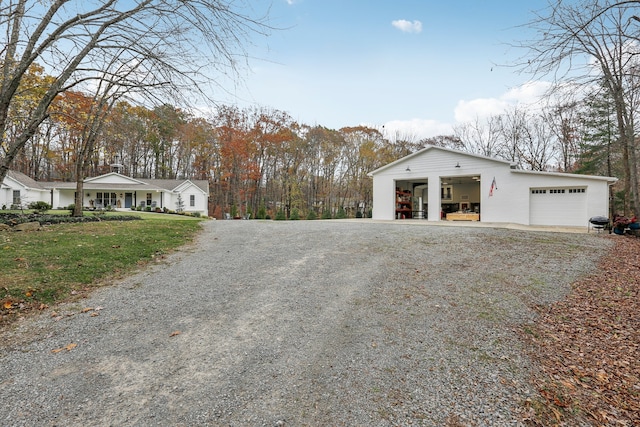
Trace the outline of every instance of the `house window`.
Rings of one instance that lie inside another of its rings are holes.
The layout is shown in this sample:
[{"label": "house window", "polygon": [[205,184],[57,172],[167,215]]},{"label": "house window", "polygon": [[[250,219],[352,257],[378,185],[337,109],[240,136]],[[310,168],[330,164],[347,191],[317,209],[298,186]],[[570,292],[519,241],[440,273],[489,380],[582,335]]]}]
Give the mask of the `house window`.
[{"label": "house window", "polygon": [[97,192],[95,200],[96,207],[100,207],[105,208],[109,206],[115,207],[117,202],[117,197],[116,193],[101,192]]},{"label": "house window", "polygon": [[452,200],[452,187],[450,186],[444,186],[442,187],[441,188],[441,199],[444,200]]},{"label": "house window", "polygon": [[16,205],[20,205],[21,203],[21,201],[20,190],[13,190],[13,204]]},{"label": "house window", "polygon": [[586,193],[586,188],[571,188],[567,189],[561,188],[550,188],[548,189],[531,189],[531,194],[581,194]]},{"label": "house window", "polygon": [[147,206],[151,206],[152,202],[152,193],[146,193],[146,202]]},{"label": "house window", "polygon": [[195,195],[190,195],[190,205],[191,207],[195,207]]}]

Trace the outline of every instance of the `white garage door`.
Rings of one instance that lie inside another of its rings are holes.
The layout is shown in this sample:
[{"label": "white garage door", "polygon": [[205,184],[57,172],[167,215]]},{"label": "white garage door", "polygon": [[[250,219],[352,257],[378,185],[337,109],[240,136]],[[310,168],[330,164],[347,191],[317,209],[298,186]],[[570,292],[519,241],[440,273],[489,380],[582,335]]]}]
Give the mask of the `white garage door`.
[{"label": "white garage door", "polygon": [[549,187],[547,188],[532,188],[530,191],[530,225],[552,225],[583,226],[587,224],[586,211],[587,187]]}]

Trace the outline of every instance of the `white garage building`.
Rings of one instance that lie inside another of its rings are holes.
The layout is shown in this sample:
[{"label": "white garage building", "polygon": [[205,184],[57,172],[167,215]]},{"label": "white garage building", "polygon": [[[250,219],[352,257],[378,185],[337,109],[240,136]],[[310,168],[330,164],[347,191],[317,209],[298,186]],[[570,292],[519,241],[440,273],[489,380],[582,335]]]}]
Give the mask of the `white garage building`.
[{"label": "white garage building", "polygon": [[458,220],[552,226],[587,226],[589,218],[596,216],[609,216],[609,186],[616,182],[617,178],[560,173],[517,170],[511,162],[434,146],[430,146],[369,173],[373,179],[373,218],[385,220],[417,218],[431,221]]}]

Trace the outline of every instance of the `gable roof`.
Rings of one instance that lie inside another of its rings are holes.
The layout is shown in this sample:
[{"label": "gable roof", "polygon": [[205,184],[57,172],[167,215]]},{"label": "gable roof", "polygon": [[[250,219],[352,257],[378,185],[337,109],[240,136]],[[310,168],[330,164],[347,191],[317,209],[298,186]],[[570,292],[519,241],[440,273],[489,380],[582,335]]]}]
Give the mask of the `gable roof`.
[{"label": "gable roof", "polygon": [[[6,177],[12,180],[27,189],[41,190],[44,191],[46,190],[44,186],[40,183],[31,178],[25,174],[17,171],[8,170]],[[4,183],[0,183],[4,185]]]},{"label": "gable roof", "polygon": [[140,181],[149,185],[157,186],[162,189],[173,191],[180,191],[180,187],[191,184],[196,186],[204,193],[208,193],[208,181],[204,180],[193,180],[185,179],[187,180],[165,179],[140,179]]},{"label": "gable roof", "polygon": [[372,176],[396,165],[411,159],[412,158],[420,156],[431,150],[436,151],[441,151],[457,155],[476,158],[488,161],[502,163],[510,167],[514,167],[516,163],[504,160],[457,150],[441,147],[430,145],[424,148],[381,167],[368,173],[368,176]]},{"label": "gable roof", "polygon": [[[209,187],[207,180],[171,179],[159,179],[133,178],[114,172],[85,179],[83,186],[85,190],[107,190],[130,191],[160,191],[179,192],[191,185],[196,186],[203,194],[208,195]],[[76,188],[76,182],[49,182],[42,183],[44,187],[49,189],[70,190]]]},{"label": "gable roof", "polygon": [[105,174],[94,177],[84,179],[85,184],[88,183],[120,184],[145,184],[141,181],[115,172]]}]

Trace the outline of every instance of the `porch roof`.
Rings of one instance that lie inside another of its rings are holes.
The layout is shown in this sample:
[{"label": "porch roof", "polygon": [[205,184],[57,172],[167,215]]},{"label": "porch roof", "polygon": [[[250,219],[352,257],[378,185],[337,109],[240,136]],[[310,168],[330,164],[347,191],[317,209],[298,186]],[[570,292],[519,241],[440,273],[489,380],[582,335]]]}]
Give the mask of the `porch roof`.
[{"label": "porch roof", "polygon": [[[130,191],[171,191],[171,189],[163,188],[159,186],[145,183],[146,184],[120,183],[98,183],[86,182],[82,185],[84,190],[107,190]],[[66,190],[76,190],[76,182],[50,182],[48,183],[44,183],[44,186],[49,189]]]}]

